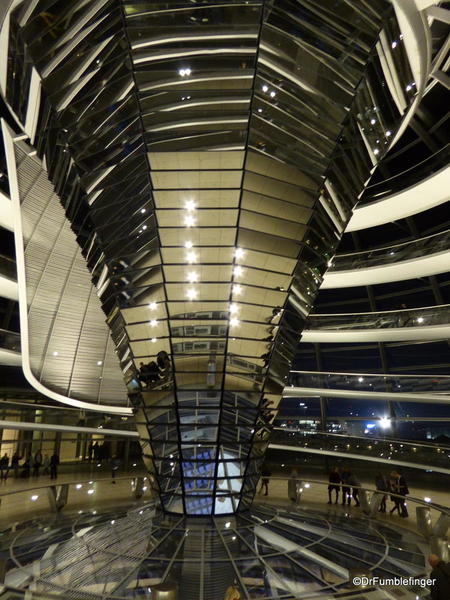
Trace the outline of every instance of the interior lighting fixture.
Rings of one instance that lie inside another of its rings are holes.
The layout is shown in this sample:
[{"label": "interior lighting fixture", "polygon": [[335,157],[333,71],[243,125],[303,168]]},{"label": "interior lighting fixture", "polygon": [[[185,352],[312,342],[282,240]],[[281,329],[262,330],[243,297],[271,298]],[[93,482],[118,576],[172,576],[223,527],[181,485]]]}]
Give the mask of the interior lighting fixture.
[{"label": "interior lighting fixture", "polygon": [[149,303],[148,307],[150,310],[154,310],[158,307],[157,306],[156,302],[152,302],[150,303]]},{"label": "interior lighting fixture", "polygon": [[227,521],[229,522],[226,522],[224,526],[226,527],[224,528],[228,528],[226,529],[230,528],[231,524],[231,522]]},{"label": "interior lighting fixture", "polygon": [[178,70],[179,75],[183,77],[191,75],[191,69],[189,68],[183,68]]},{"label": "interior lighting fixture", "polygon": [[391,44],[391,48],[395,49],[397,45],[397,41],[393,41]]},{"label": "interior lighting fixture", "polygon": [[232,314],[237,313],[239,309],[239,306],[237,304],[233,303],[231,303],[229,307],[229,312]]},{"label": "interior lighting fixture", "polygon": [[53,354],[53,356],[58,356],[59,355],[58,351],[54,351]]},{"label": "interior lighting fixture", "polygon": [[98,362],[97,360],[97,366],[102,366],[103,362],[104,361],[99,360]]},{"label": "interior lighting fixture", "polygon": [[90,495],[94,494],[94,489],[89,489],[87,492],[88,495]]},{"label": "interior lighting fixture", "polygon": [[236,318],[231,318],[229,322],[230,323],[230,327],[235,327],[239,325],[240,323],[240,321]]},{"label": "interior lighting fixture", "polygon": [[157,320],[153,319],[149,322],[149,324],[151,327],[155,327],[157,324]]},{"label": "interior lighting fixture", "polygon": [[238,284],[235,285],[234,284],[232,290],[233,294],[239,295],[242,291],[242,286]]},{"label": "interior lighting fixture", "polygon": [[423,323],[424,319],[423,317],[418,317],[417,320],[418,323]]},{"label": "interior lighting fixture", "polygon": [[143,225],[142,229],[145,230],[147,229],[147,225]]},{"label": "interior lighting fixture", "polygon": [[387,130],[385,135],[387,136],[385,137],[390,137],[392,134],[393,133],[389,130]]},{"label": "interior lighting fixture", "polygon": [[307,489],[311,487],[311,484],[309,483],[305,483],[304,486],[304,488],[308,488]]},{"label": "interior lighting fixture", "polygon": [[376,147],[373,151],[375,155],[378,155],[379,153],[379,149],[377,148]]},{"label": "interior lighting fixture", "polygon": [[358,382],[362,383],[364,380],[364,378],[362,377],[358,377]]},{"label": "interior lighting fixture", "polygon": [[374,125],[376,123],[376,119],[373,118],[370,120],[370,124]]},{"label": "interior lighting fixture", "polygon": [[142,208],[140,212],[142,213],[140,214],[145,214],[146,210],[144,207],[143,210]]},{"label": "interior lighting fixture", "polygon": [[270,95],[272,98],[276,96],[276,92],[272,90],[270,93]]},{"label": "interior lighting fixture", "polygon": [[238,259],[242,258],[245,255],[245,251],[241,248],[236,248],[235,253],[235,257]]},{"label": "interior lighting fixture", "polygon": [[195,252],[191,252],[187,253],[186,259],[189,264],[195,263],[197,259],[197,256]]},{"label": "interior lighting fixture", "polygon": [[193,246],[193,242],[191,241],[186,241],[184,245],[186,247],[184,248],[191,249]]},{"label": "interior lighting fixture", "polygon": [[81,485],[80,483],[76,485],[76,489],[81,489],[82,487],[82,483]]},{"label": "interior lighting fixture", "polygon": [[112,521],[111,519],[111,524],[112,526],[115,522],[114,518]]},{"label": "interior lighting fixture", "polygon": [[192,288],[189,288],[186,293],[187,297],[189,300],[193,300],[197,298],[198,294],[197,290]]},{"label": "interior lighting fixture", "polygon": [[263,109],[262,108],[258,108],[257,111],[258,113],[262,113]]},{"label": "interior lighting fixture", "polygon": [[391,421],[389,418],[385,417],[381,417],[379,421],[379,425],[381,429],[386,429],[391,427]]},{"label": "interior lighting fixture", "polygon": [[193,271],[192,271],[188,273],[187,278],[187,279],[190,283],[194,283],[198,281],[198,273]]},{"label": "interior lighting fixture", "polygon": [[238,264],[233,270],[233,272],[234,276],[239,277],[241,274],[242,276],[242,266],[241,268]]},{"label": "interior lighting fixture", "polygon": [[184,220],[184,223],[186,227],[191,227],[195,225],[195,220],[193,216],[191,215],[187,215]]},{"label": "interior lighting fixture", "polygon": [[30,499],[32,500],[30,501],[35,501],[40,497],[37,495],[32,495]]},{"label": "interior lighting fixture", "polygon": [[406,87],[406,91],[411,91],[412,87],[409,83]]},{"label": "interior lighting fixture", "polygon": [[151,338],[151,342],[154,343],[158,342],[157,341],[157,338],[153,337],[155,338]]},{"label": "interior lighting fixture", "polygon": [[267,92],[269,88],[268,87],[265,83],[263,86],[262,84],[262,90],[263,92]]},{"label": "interior lighting fixture", "polygon": [[196,205],[194,201],[192,200],[188,200],[185,204],[185,209],[189,211],[192,211],[196,209]]},{"label": "interior lighting fixture", "polygon": [[424,497],[424,501],[428,503],[430,503],[432,501],[430,497]]}]

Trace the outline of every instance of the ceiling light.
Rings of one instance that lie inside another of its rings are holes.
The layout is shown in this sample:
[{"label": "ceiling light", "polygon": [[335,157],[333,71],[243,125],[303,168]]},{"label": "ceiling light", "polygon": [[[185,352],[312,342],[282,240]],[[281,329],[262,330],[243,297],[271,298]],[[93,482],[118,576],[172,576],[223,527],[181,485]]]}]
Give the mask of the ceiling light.
[{"label": "ceiling light", "polygon": [[386,130],[386,137],[388,137],[392,135],[392,133],[389,129],[387,132]]},{"label": "ceiling light", "polygon": [[186,254],[186,259],[189,264],[196,262],[197,258],[197,256],[195,252],[190,252]]},{"label": "ceiling light", "polygon": [[185,209],[189,211],[195,210],[196,206],[195,202],[192,200],[188,200],[185,204]]},{"label": "ceiling light", "polygon": [[379,424],[380,428],[385,429],[389,428],[391,427],[391,423],[390,419],[386,417],[382,417],[381,419],[380,417]]},{"label": "ceiling light", "polygon": [[232,303],[229,307],[229,311],[230,313],[234,313],[238,312],[239,308],[240,307],[236,304]]},{"label": "ceiling light", "polygon": [[103,362],[104,361],[99,360],[98,362],[97,360],[97,366],[102,366]]},{"label": "ceiling light", "polygon": [[258,113],[262,113],[263,109],[262,108],[258,108],[257,111]]},{"label": "ceiling light", "polygon": [[31,497],[31,501],[35,501],[40,497],[37,495],[32,495]]},{"label": "ceiling light", "polygon": [[158,307],[157,306],[156,302],[152,302],[150,303],[149,303],[148,307],[150,310],[154,310]]},{"label": "ceiling light", "polygon": [[430,497],[424,497],[424,501],[428,503],[430,503],[432,501]]},{"label": "ceiling light", "polygon": [[378,150],[377,148],[373,150],[374,154],[377,155],[379,154],[379,148]]},{"label": "ceiling light", "polygon": [[233,294],[239,295],[242,291],[242,286],[238,284],[235,285],[234,284],[232,290]]},{"label": "ceiling light", "polygon": [[360,383],[364,381],[364,378],[362,377],[358,377],[358,382],[360,382]]},{"label": "ceiling light", "polygon": [[235,257],[238,259],[242,258],[245,255],[245,251],[241,248],[236,248],[235,253]]},{"label": "ceiling light", "polygon": [[76,489],[81,489],[82,487],[82,483],[81,485],[80,483],[76,485]]},{"label": "ceiling light", "polygon": [[198,273],[196,272],[190,271],[187,276],[187,280],[191,283],[193,283],[197,282],[198,278]]},{"label": "ceiling light", "polygon": [[156,343],[157,341],[157,337],[156,339],[155,337],[151,339],[151,341],[152,343]]},{"label": "ceiling light", "polygon": [[184,245],[185,247],[185,248],[189,249],[193,247],[193,242],[191,241],[186,241]]},{"label": "ceiling light", "polygon": [[94,489],[89,489],[87,492],[88,495],[92,495],[94,493]]},{"label": "ceiling light", "polygon": [[144,209],[143,207],[140,212],[142,213],[140,214],[144,214],[146,211],[145,207]]},{"label": "ceiling light", "polygon": [[231,522],[226,522],[225,524],[225,528],[230,528],[231,524]]},{"label": "ceiling light", "polygon": [[233,270],[233,272],[234,276],[238,277],[238,276],[242,275],[242,271],[243,271],[242,267],[238,265]]},{"label": "ceiling light", "polygon": [[149,324],[151,327],[155,327],[157,324],[157,320],[153,319],[149,322]]},{"label": "ceiling light", "polygon": [[53,356],[58,356],[59,352],[58,354],[58,351],[54,351],[53,354]]},{"label": "ceiling light", "polygon": [[270,95],[272,98],[275,97],[276,93],[275,91],[271,91],[270,94]]},{"label": "ceiling light", "polygon": [[231,318],[229,322],[230,326],[230,327],[234,327],[239,325],[240,323],[240,321],[236,318]]},{"label": "ceiling light", "polygon": [[396,48],[397,44],[397,41],[393,41],[391,44],[391,48],[394,48],[392,49]]},{"label": "ceiling light", "polygon": [[187,215],[184,220],[184,223],[186,227],[190,227],[194,226],[195,222],[195,220],[193,216],[191,215]]},{"label": "ceiling light", "polygon": [[376,119],[372,118],[370,121],[370,122],[373,126],[376,122]]},{"label": "ceiling light", "polygon": [[197,298],[198,294],[197,290],[192,288],[189,288],[186,293],[187,297],[189,300],[193,300]]},{"label": "ceiling light", "polygon": [[422,323],[424,320],[424,318],[422,317],[418,317],[417,320],[418,323]]},{"label": "ceiling light", "polygon": [[147,229],[147,225],[143,225],[142,229],[145,230]]},{"label": "ceiling light", "polygon": [[268,87],[265,83],[262,87],[262,91],[265,92],[267,92],[269,88]]}]

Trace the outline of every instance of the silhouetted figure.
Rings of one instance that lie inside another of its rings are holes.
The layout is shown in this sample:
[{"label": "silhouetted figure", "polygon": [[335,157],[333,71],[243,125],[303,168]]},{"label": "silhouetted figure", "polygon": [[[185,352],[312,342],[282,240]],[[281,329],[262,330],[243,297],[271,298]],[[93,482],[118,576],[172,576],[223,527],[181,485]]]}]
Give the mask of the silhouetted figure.
[{"label": "silhouetted figure", "polygon": [[432,554],[428,557],[428,561],[432,569],[429,579],[434,580],[434,584],[430,588],[430,596],[431,600],[450,600],[450,564],[443,561],[436,554]]},{"label": "silhouetted figure", "polygon": [[357,507],[360,506],[359,497],[359,490],[360,482],[356,476],[351,472],[349,472],[349,476],[347,480],[347,481],[352,487],[352,496],[354,500]]},{"label": "silhouetted figure", "polygon": [[397,478],[395,472],[391,472],[389,482],[389,490],[391,493],[390,499],[394,504],[393,508],[390,510],[390,514],[393,514],[396,510],[400,516],[400,498],[397,496],[398,492],[398,483]]},{"label": "silhouetted figure", "polygon": [[[386,492],[389,490],[389,486],[385,476],[380,472],[375,475],[375,486],[378,491]],[[386,494],[383,494],[379,509],[379,512],[386,513]]]},{"label": "silhouetted figure", "polygon": [[262,468],[261,474],[262,478],[261,485],[259,492],[260,493],[262,493],[262,490],[265,489],[265,491],[264,495],[268,495],[268,489],[269,479],[271,475],[271,471],[270,470],[266,464],[264,464]]},{"label": "silhouetted figure", "polygon": [[351,489],[349,485],[349,478],[351,474],[349,470],[345,468],[341,473],[342,493],[342,505],[348,504],[350,507],[351,503],[351,492],[350,494]]},{"label": "silhouetted figure", "polygon": [[43,458],[41,450],[38,450],[35,454],[33,464],[33,476],[37,477],[39,476],[39,472],[43,461]]},{"label": "silhouetted figure", "polygon": [[6,453],[1,457],[0,462],[0,479],[6,481],[7,479],[8,474],[9,470],[9,458],[7,453]]},{"label": "silhouetted figure", "polygon": [[396,471],[397,487],[398,493],[401,497],[399,500],[400,515],[402,518],[406,518],[409,516],[406,505],[406,495],[410,493],[408,487],[405,477]]},{"label": "silhouetted figure", "polygon": [[60,462],[59,457],[59,456],[56,452],[51,456],[50,461],[50,478],[52,479],[56,479],[57,477],[58,471],[58,467]]},{"label": "silhouetted figure", "polygon": [[13,469],[14,473],[14,478],[18,479],[19,475],[19,463],[22,458],[17,452],[15,452],[11,460],[11,468]]},{"label": "silhouetted figure", "polygon": [[161,376],[165,378],[169,375],[171,366],[171,362],[168,354],[164,351],[160,351],[157,355],[157,363],[159,370]]},{"label": "silhouetted figure", "polygon": [[28,456],[25,460],[22,466],[23,468],[21,475],[21,478],[26,478],[30,477],[32,460],[31,456]]},{"label": "silhouetted figure", "polygon": [[297,503],[299,492],[300,483],[299,474],[296,468],[293,468],[291,471],[288,482],[288,497],[292,502]]},{"label": "silhouetted figure", "polygon": [[112,482],[110,482],[114,484],[116,483],[115,478],[120,466],[120,461],[118,457],[114,455],[111,460],[111,470]]},{"label": "silhouetted figure", "polygon": [[335,504],[338,503],[340,487],[341,477],[336,467],[334,467],[329,475],[328,495],[329,501],[328,499],[328,504],[332,504],[332,492],[335,491]]}]

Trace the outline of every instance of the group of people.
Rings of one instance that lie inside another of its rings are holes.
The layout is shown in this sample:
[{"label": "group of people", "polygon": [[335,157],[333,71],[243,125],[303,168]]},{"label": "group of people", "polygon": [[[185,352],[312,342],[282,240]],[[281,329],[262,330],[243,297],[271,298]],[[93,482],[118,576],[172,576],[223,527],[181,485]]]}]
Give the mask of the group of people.
[{"label": "group of people", "polygon": [[[376,489],[381,492],[385,492],[382,497],[379,509],[379,512],[386,513],[386,503],[388,494],[393,504],[390,514],[397,512],[401,517],[405,518],[409,516],[406,505],[406,495],[410,493],[408,487],[405,477],[396,471],[392,471],[388,478],[382,472],[376,473],[375,482]],[[356,506],[360,506],[359,495],[360,482],[354,473],[345,467],[340,472],[335,466],[329,474],[328,497],[328,504],[332,504],[334,493],[334,503],[338,505],[340,492],[342,495],[341,504],[350,506],[353,498]]]},{"label": "group of people", "polygon": [[166,351],[160,351],[157,355],[156,361],[152,361],[147,364],[142,362],[140,363],[138,379],[146,388],[159,381],[167,379],[169,375],[171,367],[171,364],[169,356]]},{"label": "group of people", "polygon": [[59,456],[55,452],[50,458],[48,454],[43,455],[40,449],[34,455],[28,454],[21,466],[20,462],[25,458],[16,451],[10,461],[8,453],[4,453],[0,460],[0,480],[6,481],[11,469],[14,474],[14,478],[27,478],[31,476],[38,477],[41,473],[41,468],[44,475],[50,475],[50,479],[56,479],[59,462]]}]

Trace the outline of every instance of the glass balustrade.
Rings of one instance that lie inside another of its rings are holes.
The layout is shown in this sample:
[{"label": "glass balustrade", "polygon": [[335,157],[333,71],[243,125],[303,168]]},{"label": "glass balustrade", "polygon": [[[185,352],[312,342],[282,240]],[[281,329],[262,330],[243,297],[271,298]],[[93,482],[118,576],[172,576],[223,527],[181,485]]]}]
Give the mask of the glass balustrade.
[{"label": "glass balustrade", "polygon": [[435,234],[403,243],[367,251],[344,254],[340,254],[334,257],[330,264],[329,271],[335,271],[368,268],[380,265],[387,265],[435,254],[446,251],[450,248],[450,230]]},{"label": "glass balustrade", "polygon": [[326,452],[339,452],[378,459],[383,462],[390,459],[394,464],[398,461],[405,462],[426,467],[435,468],[449,469],[450,448],[442,445],[417,443],[387,439],[382,439],[370,437],[361,437],[308,431],[278,427],[273,430],[271,437],[271,444],[277,444],[319,450]]},{"label": "glass balustrade", "polygon": [[446,325],[450,324],[450,305],[439,305],[441,306],[426,307],[388,311],[361,313],[319,314],[313,314],[308,317],[307,329],[314,330],[320,329],[335,330],[349,330],[389,328],[420,327]]},{"label": "glass balustrade", "polygon": [[[15,260],[9,257],[0,254],[0,276],[6,277],[10,279],[16,280],[16,267]],[[0,180],[1,182],[1,177]]]},{"label": "glass balustrade", "polygon": [[387,375],[383,374],[339,373],[304,371],[290,371],[289,385],[293,387],[322,388],[341,390],[367,391],[391,393],[395,392],[404,393],[450,393],[450,376],[442,375],[401,375],[397,374]]},{"label": "glass balustrade", "polygon": [[423,180],[432,176],[434,173],[447,166],[450,149],[450,144],[447,144],[436,153],[415,165],[391,177],[368,186],[358,206],[374,203],[389,196],[400,192],[417,184]]},{"label": "glass balustrade", "polygon": [[16,332],[8,331],[9,330],[0,329],[0,348],[16,352],[20,352],[20,334]]}]

